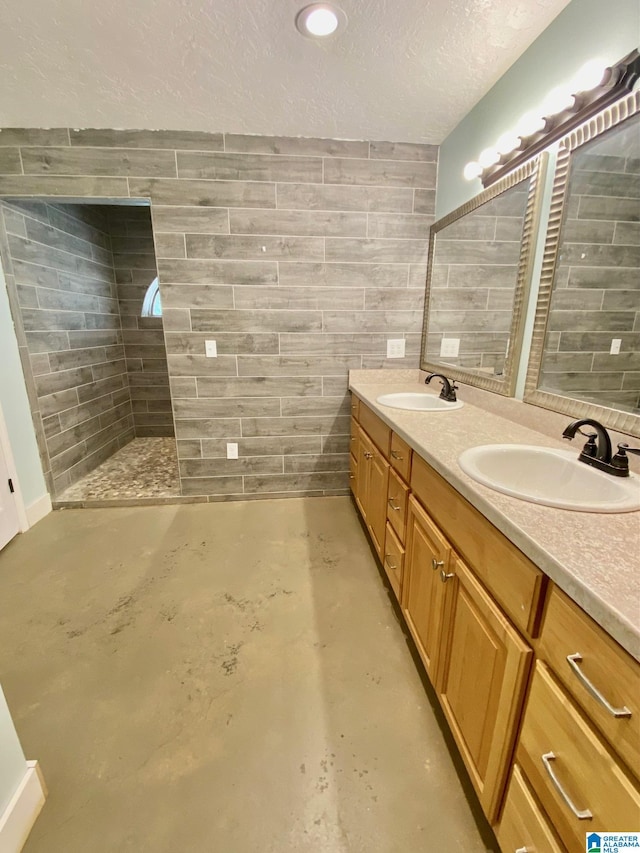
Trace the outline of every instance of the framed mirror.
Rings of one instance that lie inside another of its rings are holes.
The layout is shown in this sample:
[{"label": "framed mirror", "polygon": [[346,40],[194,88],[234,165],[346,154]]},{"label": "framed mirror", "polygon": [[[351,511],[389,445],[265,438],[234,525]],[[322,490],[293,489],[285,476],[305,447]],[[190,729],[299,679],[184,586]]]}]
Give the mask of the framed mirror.
[{"label": "framed mirror", "polygon": [[547,154],[543,154],[531,160],[431,226],[421,353],[421,367],[503,395],[513,395],[522,340],[523,324],[533,265],[533,239],[538,227]]},{"label": "framed mirror", "polygon": [[573,416],[596,418],[607,426],[629,435],[640,436],[640,91],[620,100],[562,139],[556,165],[550,215],[525,392],[525,401]]}]

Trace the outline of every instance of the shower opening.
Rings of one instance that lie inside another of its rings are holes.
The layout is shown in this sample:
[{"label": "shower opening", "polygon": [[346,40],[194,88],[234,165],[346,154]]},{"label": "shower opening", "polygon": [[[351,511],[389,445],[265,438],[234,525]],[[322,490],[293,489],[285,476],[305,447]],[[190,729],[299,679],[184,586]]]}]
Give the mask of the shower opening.
[{"label": "shower opening", "polygon": [[4,199],[0,201],[0,250],[45,477],[54,507],[155,503],[181,496],[151,212],[148,204],[48,199]]}]

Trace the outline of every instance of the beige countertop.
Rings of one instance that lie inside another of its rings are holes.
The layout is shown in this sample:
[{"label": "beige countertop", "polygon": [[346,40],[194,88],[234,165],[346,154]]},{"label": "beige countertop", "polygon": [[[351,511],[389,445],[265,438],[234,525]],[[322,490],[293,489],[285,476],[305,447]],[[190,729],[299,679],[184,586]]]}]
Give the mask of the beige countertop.
[{"label": "beige countertop", "polygon": [[[461,385],[457,396],[466,404],[460,409],[444,413],[428,413],[393,409],[375,402],[382,393],[426,390],[418,370],[350,371],[350,389],[489,520],[634,657],[640,661],[640,512],[607,514],[579,512],[546,507],[502,494],[479,484],[466,475],[456,462],[464,449],[479,445],[497,443],[518,443],[566,449],[572,445],[488,410],[497,396]],[[498,398],[496,408],[519,403]],[[526,406],[534,414],[549,415],[536,407]],[[475,403],[466,402],[466,393]],[[571,419],[561,416],[565,425]]]}]

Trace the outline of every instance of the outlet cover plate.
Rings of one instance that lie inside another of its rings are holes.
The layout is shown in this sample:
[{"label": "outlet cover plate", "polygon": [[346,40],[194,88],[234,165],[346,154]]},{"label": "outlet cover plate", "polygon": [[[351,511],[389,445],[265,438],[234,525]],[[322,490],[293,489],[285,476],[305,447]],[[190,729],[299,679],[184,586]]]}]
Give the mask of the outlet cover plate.
[{"label": "outlet cover plate", "polygon": [[387,358],[405,358],[405,339],[387,339]]},{"label": "outlet cover plate", "polygon": [[440,354],[441,356],[456,357],[459,353],[460,339],[456,338],[443,338],[441,342]]},{"label": "outlet cover plate", "polygon": [[217,357],[217,344],[215,340],[205,340],[205,353],[206,357],[214,358]]},{"label": "outlet cover plate", "polygon": [[227,446],[227,459],[238,459],[238,443],[227,443],[226,448]]}]

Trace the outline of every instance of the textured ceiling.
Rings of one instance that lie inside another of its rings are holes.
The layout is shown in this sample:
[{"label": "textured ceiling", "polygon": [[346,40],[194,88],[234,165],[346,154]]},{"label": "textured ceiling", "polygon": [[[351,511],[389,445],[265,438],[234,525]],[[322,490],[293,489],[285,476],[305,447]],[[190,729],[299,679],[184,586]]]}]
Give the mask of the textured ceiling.
[{"label": "textured ceiling", "polygon": [[204,130],[254,134],[396,140],[439,143],[567,4],[568,0],[341,0],[349,19],[346,30],[320,43],[298,35],[293,19],[306,0],[23,0],[0,0],[0,126],[48,127],[53,126]]}]

